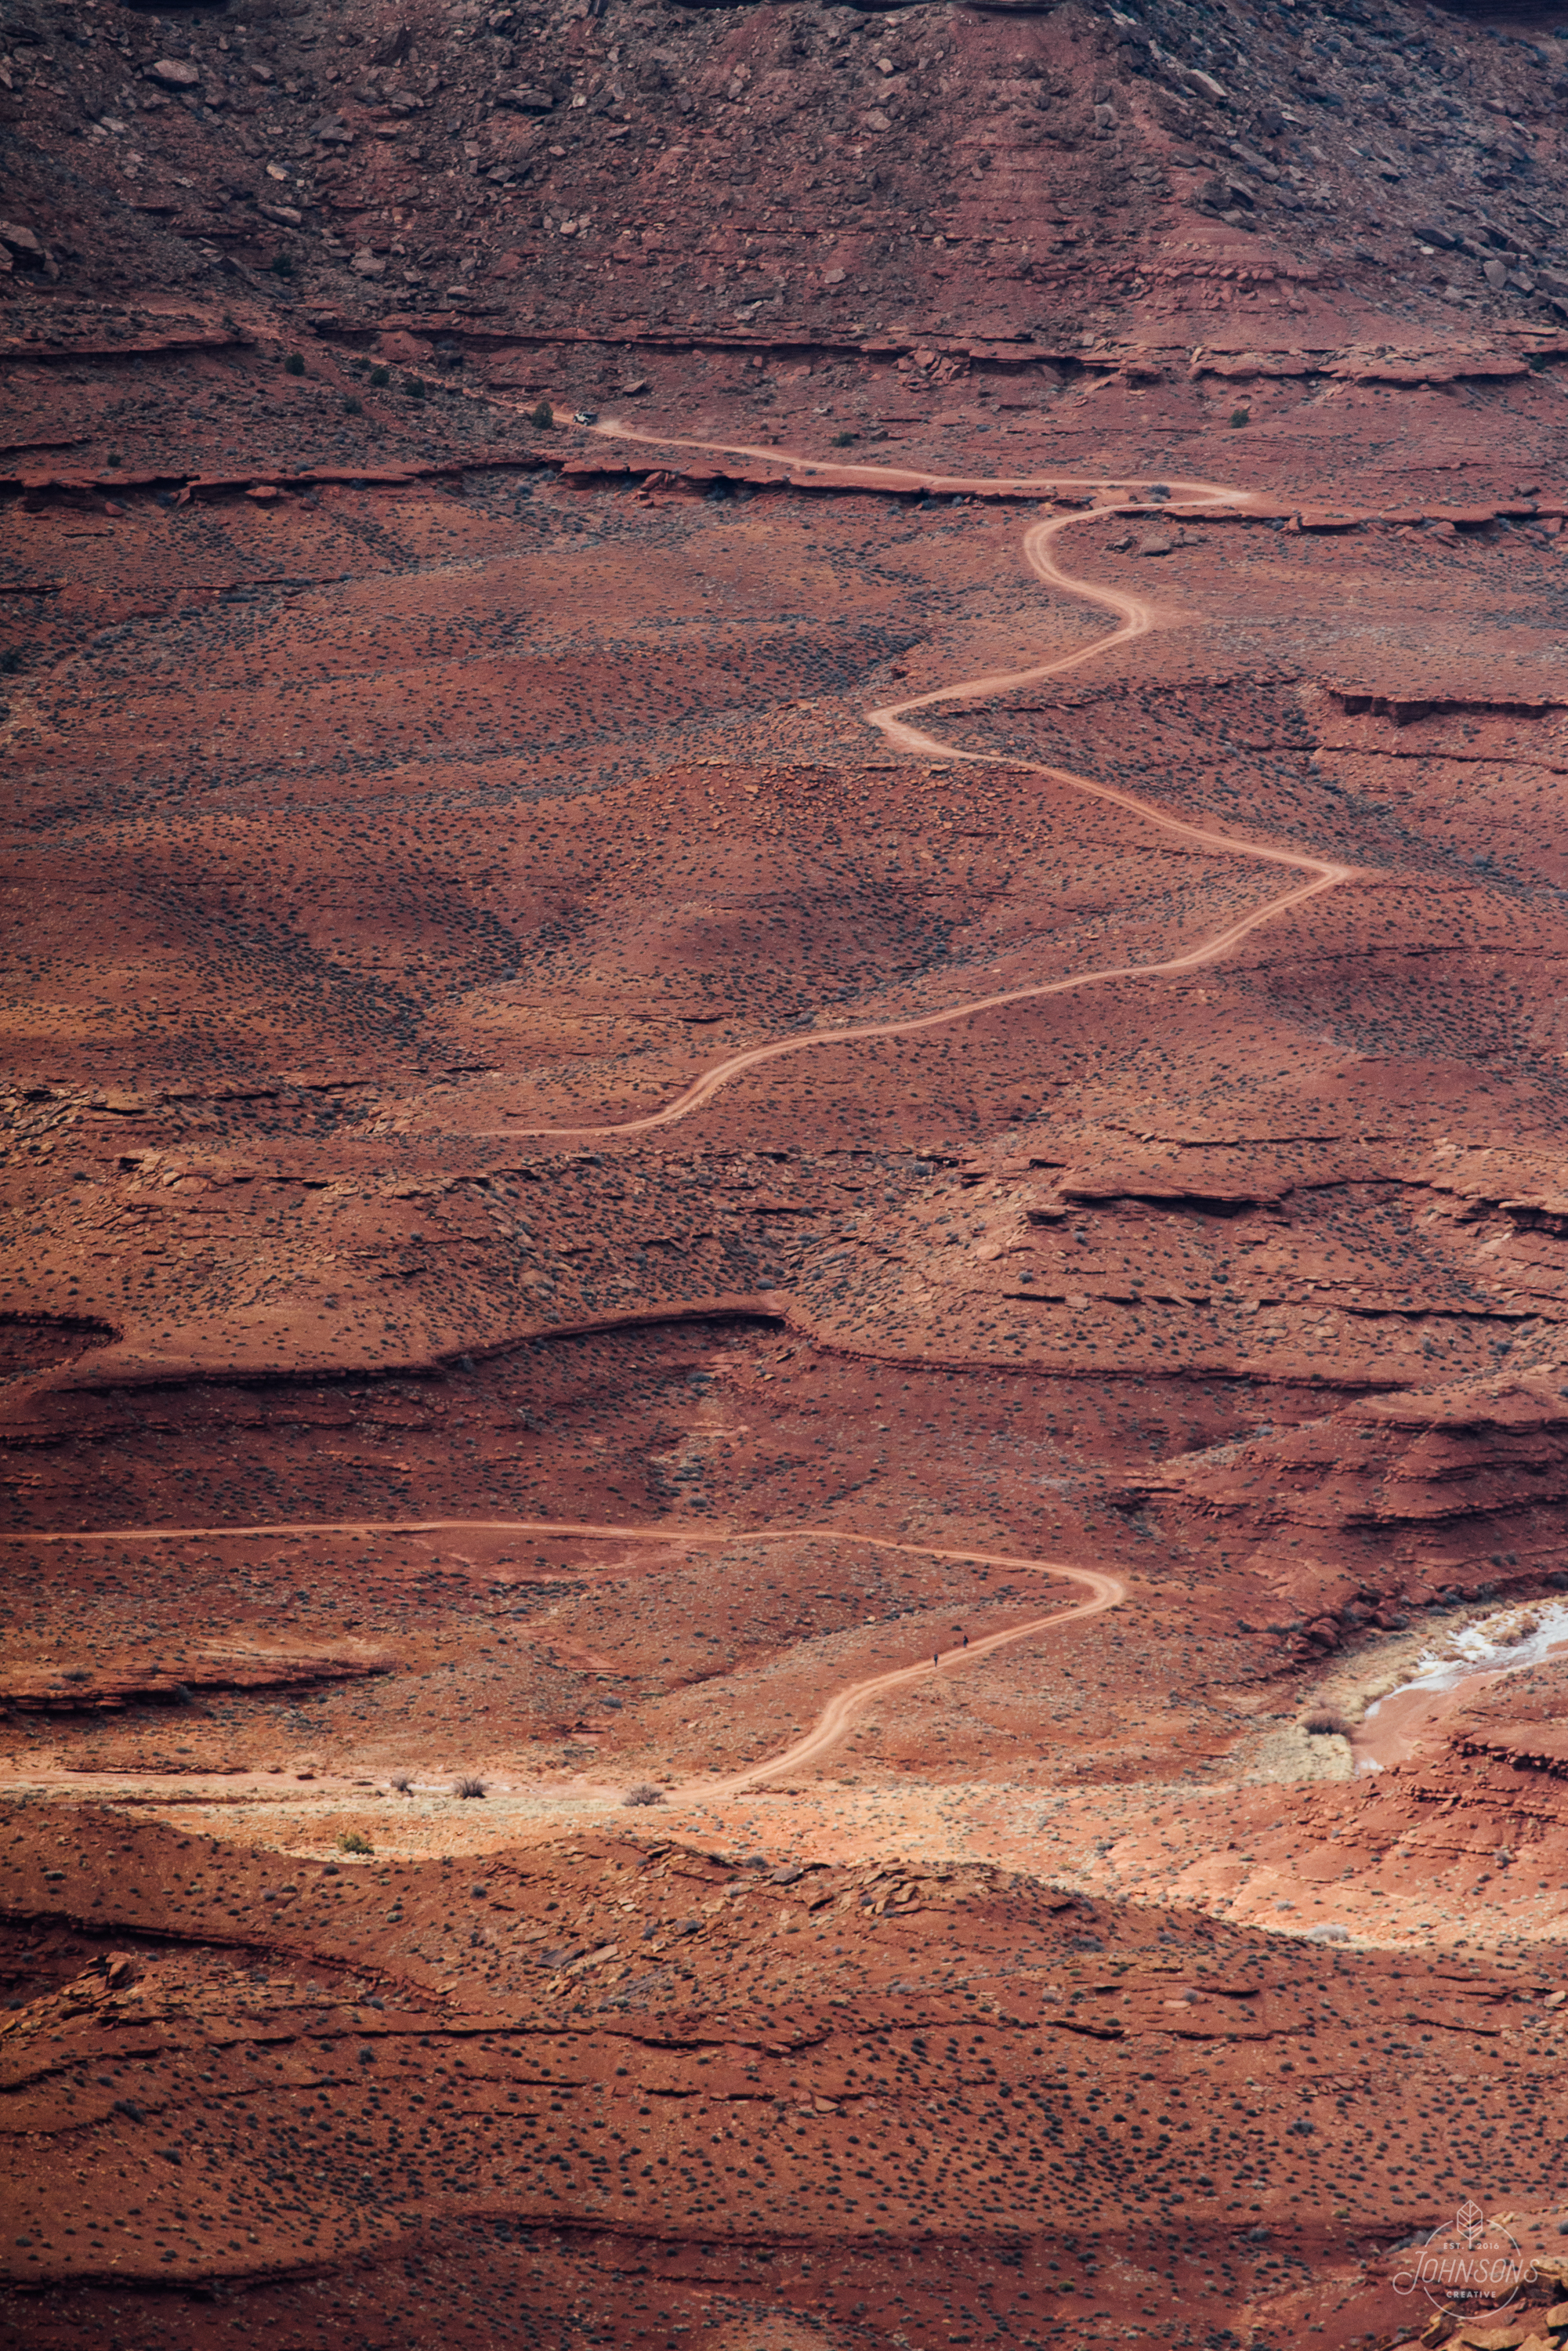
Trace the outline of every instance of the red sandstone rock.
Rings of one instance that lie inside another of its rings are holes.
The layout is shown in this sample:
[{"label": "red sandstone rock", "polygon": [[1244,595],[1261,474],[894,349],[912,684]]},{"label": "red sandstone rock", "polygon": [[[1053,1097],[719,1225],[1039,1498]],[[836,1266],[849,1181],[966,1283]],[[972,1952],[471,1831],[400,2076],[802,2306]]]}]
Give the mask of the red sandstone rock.
[{"label": "red sandstone rock", "polygon": [[[1561,2233],[1562,1662],[1361,1710],[1469,1617],[1560,1590],[1564,1516],[1562,917],[1561,425],[1553,34],[1499,40],[1452,19],[1219,20],[1165,0],[1156,18],[752,11],[495,18],[10,26],[0,106],[27,128],[0,235],[10,930],[0,1448],[6,1479],[7,2329],[26,2344],[406,2341],[462,2326],[674,2343],[1120,2339],[1131,2329],[1345,2345],[1408,2331],[1388,2253],[1473,2193],[1548,2249]],[[1040,569],[1040,553],[1153,629],[1105,643],[1105,612]],[[1550,2251],[1520,2326],[1552,2331]],[[1331,885],[1287,905],[1281,851]]]}]

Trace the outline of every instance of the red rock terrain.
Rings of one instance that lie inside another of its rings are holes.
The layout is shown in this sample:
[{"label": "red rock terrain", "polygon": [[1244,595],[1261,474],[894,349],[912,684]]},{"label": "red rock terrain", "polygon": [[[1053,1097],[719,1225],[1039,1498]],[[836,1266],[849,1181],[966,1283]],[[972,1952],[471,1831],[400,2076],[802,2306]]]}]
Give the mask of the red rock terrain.
[{"label": "red rock terrain", "polygon": [[[707,2351],[1135,2341],[1555,2351],[1568,2339],[1568,1450],[1564,588],[1568,37],[1548,21],[1341,0],[1332,6],[352,8],[267,0],[172,12],[16,0],[0,38],[8,169],[0,230],[0,695],[8,949],[0,1322],[3,2329],[19,2346],[643,2344]],[[1433,2312],[1408,2264],[1467,2199],[1510,2228],[1531,2270],[1510,2309]]]}]

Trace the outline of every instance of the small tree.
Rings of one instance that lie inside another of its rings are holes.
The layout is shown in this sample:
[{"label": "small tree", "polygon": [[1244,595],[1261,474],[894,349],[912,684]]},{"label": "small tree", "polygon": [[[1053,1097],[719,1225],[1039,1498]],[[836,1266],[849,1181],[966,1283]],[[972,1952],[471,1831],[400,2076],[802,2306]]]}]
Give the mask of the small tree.
[{"label": "small tree", "polygon": [[549,402],[541,399],[531,413],[529,421],[535,428],[541,430],[552,429],[555,422],[553,411]]}]

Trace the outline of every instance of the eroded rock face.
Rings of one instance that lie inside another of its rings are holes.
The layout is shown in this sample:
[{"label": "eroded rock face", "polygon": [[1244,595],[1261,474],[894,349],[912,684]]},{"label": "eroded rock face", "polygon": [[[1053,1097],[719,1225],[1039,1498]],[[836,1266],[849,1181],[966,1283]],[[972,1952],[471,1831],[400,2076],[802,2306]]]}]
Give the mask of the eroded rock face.
[{"label": "eroded rock face", "polygon": [[1568,1588],[1560,1567],[1568,1407],[1554,1366],[1534,1373],[1448,1388],[1362,1398],[1291,1432],[1172,1459],[1138,1489],[1139,1496],[1247,1533],[1254,1544],[1247,1566],[1277,1598],[1290,1596],[1305,1642],[1331,1649],[1364,1625],[1385,1625],[1391,1610],[1473,1593]]},{"label": "eroded rock face", "polygon": [[[54,1922],[29,1953],[6,2050],[8,2096],[34,2136],[70,2127],[76,2171],[48,2190],[26,2165],[8,2195],[41,2342],[114,2293],[138,2342],[143,2295],[193,2279],[242,2294],[244,2314],[327,2339],[293,2272],[302,2231],[320,2266],[354,2260],[371,2325],[391,2306],[392,2249],[422,2243],[416,2303],[492,2324],[602,2292],[656,2330],[772,2324],[781,2284],[796,2326],[934,2326],[947,2305],[1084,2325],[1106,2309],[1124,2322],[1173,2290],[1193,2318],[1221,2317],[1240,2292],[1267,2305],[1281,2257],[1312,2279],[1311,2306],[1343,2308],[1365,2325],[1396,2305],[1375,2262],[1347,2252],[1322,2204],[1357,2190],[1361,2138],[1400,2132],[1424,2083],[1460,2043],[1485,2053],[1490,2110],[1512,2112],[1505,2176],[1514,2203],[1536,2207],[1557,2193],[1549,2123],[1562,2035],[1528,1966],[1471,1961],[1428,1994],[1399,1960],[1051,1893],[1015,1873],[951,1865],[746,1866],[689,1846],[593,1836],[569,1859],[552,1847],[456,1866],[244,1861],[225,1844],[112,1822],[88,1809],[53,1857],[16,1853],[16,1891]],[[1244,2181],[1250,2216],[1225,2283],[1184,2251],[1195,2229],[1210,2233]],[[1458,2160],[1482,2161],[1480,2115],[1454,2134]],[[697,2274],[652,2248],[703,2241]],[[178,1959],[137,1931],[155,1920],[182,1937]],[[214,2320],[189,2307],[177,2339],[205,2340]],[[101,1957],[83,1938],[84,1898],[100,1910]]]},{"label": "eroded rock face", "polygon": [[[1270,16],[1222,28],[1187,0],[1165,0],[1124,25],[1085,11],[846,16],[811,6],[601,16],[571,5],[496,26],[424,6],[385,32],[375,18],[236,12],[173,27],[142,16],[15,27],[5,77],[35,134],[12,208],[59,253],[64,284],[112,298],[178,284],[276,303],[279,287],[352,308],[483,308],[508,291],[507,256],[522,261],[531,329],[737,326],[861,337],[899,322],[1026,340],[1137,322],[1174,349],[1215,338],[1159,332],[1179,311],[1251,326],[1239,298],[1298,325],[1297,338],[1343,345],[1346,307],[1372,323],[1391,300],[1434,325],[1556,324],[1565,262],[1552,243],[1562,47],[1553,33],[1517,39],[1399,9],[1374,22]],[[386,274],[368,283],[352,257],[369,248]]]},{"label": "eroded rock face", "polygon": [[1552,2341],[1562,2235],[1563,1657],[1549,1638],[1568,1572],[1562,656],[1563,42],[1411,15],[1215,16],[1164,0],[1149,14],[768,9],[12,20],[0,90],[21,138],[0,234],[8,429],[0,516],[9,935],[0,1352],[9,2174],[5,2326],[26,2344],[422,2341],[440,2332],[793,2351],[804,2343],[1403,2340],[1395,2252],[1475,2196],[1542,2255],[1520,2326]]}]

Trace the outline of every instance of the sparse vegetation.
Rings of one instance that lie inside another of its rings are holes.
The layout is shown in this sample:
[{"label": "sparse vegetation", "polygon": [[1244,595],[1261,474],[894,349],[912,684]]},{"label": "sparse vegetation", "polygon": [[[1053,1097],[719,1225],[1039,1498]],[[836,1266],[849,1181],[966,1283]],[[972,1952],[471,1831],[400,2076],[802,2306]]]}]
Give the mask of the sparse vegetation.
[{"label": "sparse vegetation", "polygon": [[391,370],[383,364],[377,364],[371,369],[369,381],[372,387],[384,388],[391,383]]},{"label": "sparse vegetation", "polygon": [[624,1807],[643,1807],[661,1804],[665,1801],[662,1791],[653,1783],[643,1782],[632,1786],[626,1791],[622,1800]]},{"label": "sparse vegetation", "polygon": [[548,401],[540,400],[530,413],[529,421],[536,429],[544,430],[553,429],[555,422],[553,409]]},{"label": "sparse vegetation", "polygon": [[295,352],[287,355],[283,363],[285,371],[293,376],[302,376],[305,371],[305,363],[301,354]]},{"label": "sparse vegetation", "polygon": [[393,1792],[406,1796],[412,1792],[413,1785],[411,1776],[405,1772],[399,1772],[391,1776],[389,1783]]},{"label": "sparse vegetation", "polygon": [[1231,411],[1228,422],[1232,427],[1243,427],[1249,423],[1249,409],[1245,406],[1239,406]]},{"label": "sparse vegetation", "polygon": [[411,376],[404,379],[403,390],[407,397],[415,401],[423,401],[426,395],[426,387],[422,378]]},{"label": "sparse vegetation", "polygon": [[486,1785],[482,1780],[465,1775],[456,1778],[453,1784],[453,1793],[462,1799],[483,1799],[486,1793]]},{"label": "sparse vegetation", "polygon": [[343,403],[343,410],[346,414],[356,415],[362,413],[362,402],[357,395],[350,394],[345,397]]},{"label": "sparse vegetation", "polygon": [[1350,1736],[1351,1726],[1342,1715],[1332,1709],[1321,1708],[1309,1713],[1303,1719],[1303,1728],[1310,1736]]},{"label": "sparse vegetation", "polygon": [[364,1856],[372,1855],[374,1849],[371,1841],[361,1831],[350,1830],[340,1834],[336,1841],[338,1850],[345,1854]]}]

